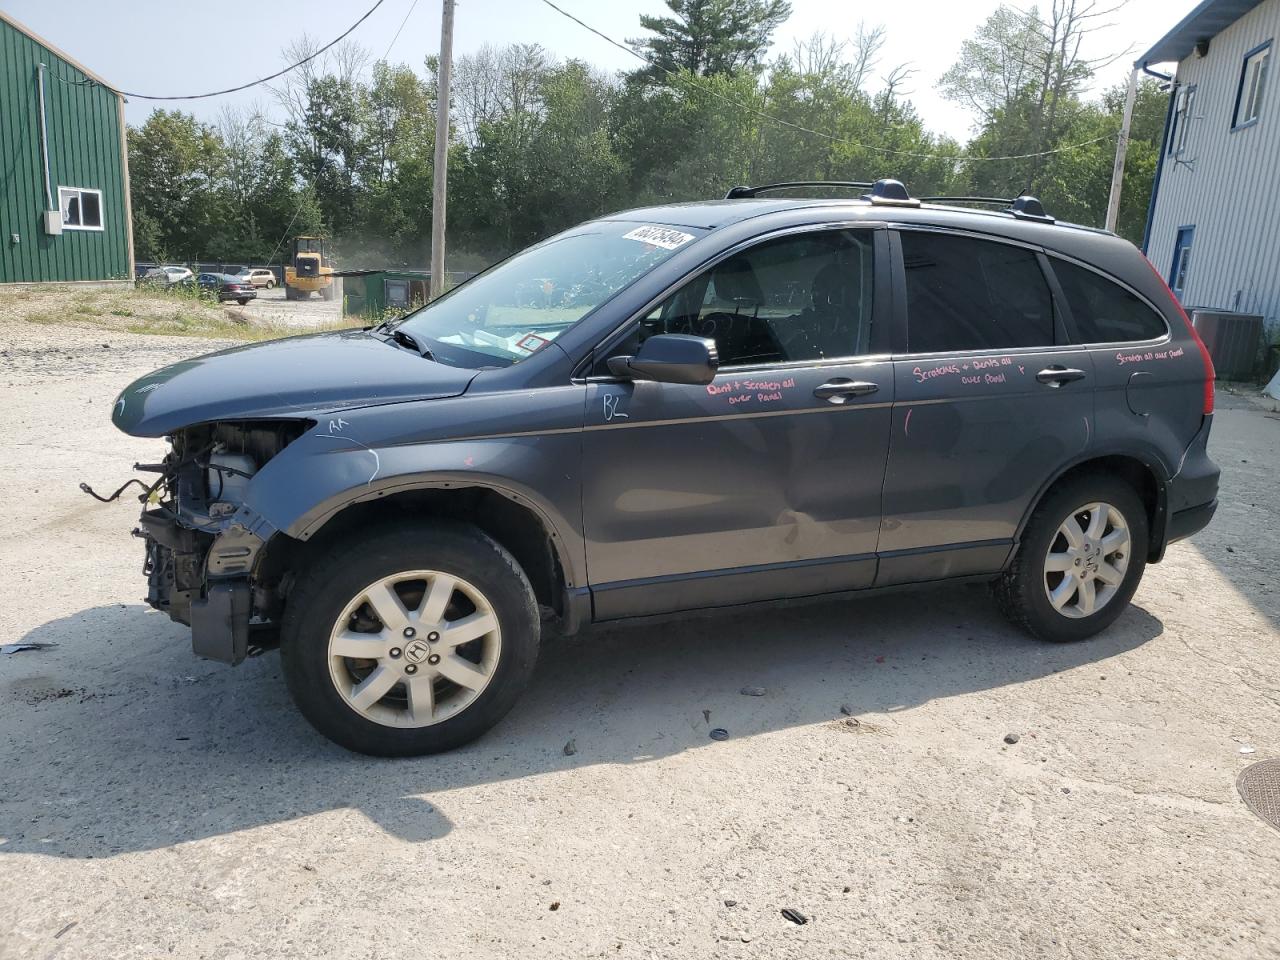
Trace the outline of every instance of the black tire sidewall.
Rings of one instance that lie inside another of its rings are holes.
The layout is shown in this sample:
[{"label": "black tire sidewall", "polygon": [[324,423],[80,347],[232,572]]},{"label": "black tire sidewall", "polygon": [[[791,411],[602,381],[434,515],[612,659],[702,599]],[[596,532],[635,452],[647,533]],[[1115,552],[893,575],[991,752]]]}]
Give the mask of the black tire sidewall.
[{"label": "black tire sidewall", "polygon": [[[1086,476],[1069,482],[1050,492],[1031,518],[1019,549],[1026,554],[1017,571],[1018,582],[1014,586],[1022,620],[1037,636],[1051,641],[1066,642],[1084,639],[1104,629],[1124,612],[1136,591],[1144,572],[1149,541],[1147,512],[1140,498],[1128,483],[1103,476]],[[1124,579],[1118,591],[1104,607],[1087,617],[1069,618],[1054,609],[1044,589],[1044,559],[1062,523],[1071,512],[1089,503],[1107,502],[1118,509],[1128,525],[1130,536],[1130,557]]]},{"label": "black tire sidewall", "polygon": [[[377,756],[413,756],[451,749],[473,740],[495,725],[512,707],[529,682],[536,662],[540,637],[538,609],[530,583],[509,553],[479,530],[464,525],[434,524],[381,531],[335,544],[332,551],[303,574],[289,596],[282,625],[281,660],[287,686],[299,710],[324,736],[349,749]],[[434,569],[460,577],[481,591],[493,607],[501,630],[501,652],[494,676],[476,700],[458,714],[425,728],[386,727],[357,713],[335,688],[329,671],[328,642],[335,621],[353,597],[379,578],[414,569]]]}]

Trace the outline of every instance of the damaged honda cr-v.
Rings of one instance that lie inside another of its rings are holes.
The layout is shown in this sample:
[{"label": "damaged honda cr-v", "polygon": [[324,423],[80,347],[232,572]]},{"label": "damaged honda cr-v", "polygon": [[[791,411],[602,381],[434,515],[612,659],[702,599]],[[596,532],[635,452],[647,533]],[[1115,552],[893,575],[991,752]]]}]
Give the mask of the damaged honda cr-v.
[{"label": "damaged honda cr-v", "polygon": [[993,213],[918,202],[894,181],[880,181],[858,200],[766,199],[737,187],[726,201],[635,210],[584,224],[521,252],[398,322],[242,347],[175,364],[132,383],[115,402],[114,423],[133,436],[168,438],[168,453],[151,470],[142,521],[149,603],[191,628],[196,654],[234,664],[278,642],[287,685],[303,714],[326,736],[355,750],[394,756],[443,750],[477,737],[510,710],[532,675],[544,623],[569,633],[587,623],[963,577],[991,581],[1003,610],[1037,636],[1058,641],[1089,637],[1123,613],[1148,563],[1211,519],[1219,472],[1206,453],[1214,396],[1208,355],[1163,282],[1130,244],[1108,233],[1055,223],[1031,197]]}]

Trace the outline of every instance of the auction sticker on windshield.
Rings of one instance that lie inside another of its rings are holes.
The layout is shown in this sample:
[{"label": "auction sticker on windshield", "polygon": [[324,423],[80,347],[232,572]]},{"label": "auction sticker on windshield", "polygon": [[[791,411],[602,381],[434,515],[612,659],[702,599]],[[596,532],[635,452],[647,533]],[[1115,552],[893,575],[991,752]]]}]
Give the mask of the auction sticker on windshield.
[{"label": "auction sticker on windshield", "polygon": [[669,250],[673,250],[695,238],[695,236],[670,228],[653,225],[646,225],[635,229],[623,235],[623,239],[633,239],[654,246]]}]

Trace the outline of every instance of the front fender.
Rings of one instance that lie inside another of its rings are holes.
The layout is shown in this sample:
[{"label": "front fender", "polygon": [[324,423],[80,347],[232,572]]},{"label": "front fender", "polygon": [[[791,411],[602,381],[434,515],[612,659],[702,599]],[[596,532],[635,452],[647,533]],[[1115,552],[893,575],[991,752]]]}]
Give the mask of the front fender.
[{"label": "front fender", "polygon": [[581,530],[581,459],[582,387],[538,389],[536,411],[519,411],[510,394],[496,394],[365,409],[324,418],[260,470],[249,485],[242,513],[253,521],[302,541],[313,538],[332,517],[351,505],[410,490],[482,487],[535,511],[550,534],[569,586],[585,585],[585,551]]}]

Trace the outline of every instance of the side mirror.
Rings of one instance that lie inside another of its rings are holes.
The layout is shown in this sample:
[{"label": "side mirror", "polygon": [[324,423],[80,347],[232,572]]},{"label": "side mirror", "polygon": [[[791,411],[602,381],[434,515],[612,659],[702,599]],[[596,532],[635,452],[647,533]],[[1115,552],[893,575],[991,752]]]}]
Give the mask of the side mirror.
[{"label": "side mirror", "polygon": [[610,373],[618,377],[681,384],[704,385],[712,382],[718,369],[718,355],[714,340],[682,334],[659,334],[644,341],[636,355],[611,357],[607,363]]}]

